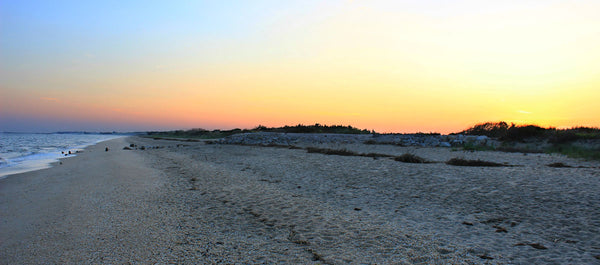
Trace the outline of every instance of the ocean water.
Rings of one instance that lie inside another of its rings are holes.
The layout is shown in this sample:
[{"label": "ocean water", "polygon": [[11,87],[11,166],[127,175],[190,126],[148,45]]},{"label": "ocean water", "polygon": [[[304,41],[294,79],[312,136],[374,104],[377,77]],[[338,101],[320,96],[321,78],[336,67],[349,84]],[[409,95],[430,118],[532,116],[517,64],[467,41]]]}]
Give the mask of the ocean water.
[{"label": "ocean water", "polygon": [[67,153],[71,151],[71,156],[76,155],[76,152],[81,150],[86,147],[102,141],[123,137],[122,135],[61,133],[43,134],[19,133],[0,133],[0,179],[9,175],[51,167],[50,164],[65,156],[62,152]]}]

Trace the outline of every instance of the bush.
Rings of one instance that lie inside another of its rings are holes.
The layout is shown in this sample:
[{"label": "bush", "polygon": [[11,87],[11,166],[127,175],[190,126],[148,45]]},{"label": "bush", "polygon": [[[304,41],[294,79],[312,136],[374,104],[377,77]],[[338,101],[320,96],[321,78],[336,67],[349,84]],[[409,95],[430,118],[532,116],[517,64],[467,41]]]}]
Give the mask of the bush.
[{"label": "bush", "polygon": [[365,134],[376,133],[373,131],[371,132],[365,129],[359,129],[351,126],[333,125],[330,126],[317,124],[311,125],[305,125],[299,124],[295,126],[273,127],[273,128],[260,125],[252,129],[239,129],[239,128],[228,130],[216,130],[210,131],[203,129],[180,130],[168,131],[155,131],[147,132],[147,135],[159,137],[180,138],[190,138],[213,139],[221,138],[236,134],[256,132],[268,132],[291,133],[324,133],[347,134]]},{"label": "bush", "polygon": [[571,131],[557,131],[550,137],[548,141],[551,143],[556,144],[562,144],[572,142],[577,140],[581,138],[575,132]]},{"label": "bush", "polygon": [[365,154],[360,154],[360,156],[376,158],[383,157],[392,157],[391,155],[376,153],[369,153]]},{"label": "bush", "polygon": [[553,152],[563,154],[570,157],[596,160],[600,160],[600,149],[596,148],[589,148],[577,146],[573,144],[556,144],[549,148],[548,152]]},{"label": "bush", "polygon": [[571,166],[565,164],[560,162],[555,162],[557,163],[553,163],[546,165],[550,167],[563,168],[570,168]]},{"label": "bush", "polygon": [[306,149],[308,153],[319,153],[329,155],[351,156],[358,156],[361,154],[344,149],[337,150],[333,149],[327,149],[319,148],[309,147]]},{"label": "bush", "polygon": [[474,135],[484,135],[490,137],[499,138],[505,136],[508,130],[509,126],[506,122],[503,121],[499,122],[489,122],[478,124],[470,128],[459,133],[459,134]]},{"label": "bush", "polygon": [[529,138],[542,138],[546,133],[547,129],[534,125],[517,126],[513,125],[507,130],[506,135],[500,139],[504,140],[515,141],[522,141]]},{"label": "bush", "polygon": [[270,132],[295,133],[323,133],[346,134],[370,134],[371,132],[365,129],[359,129],[351,126],[333,125],[329,126],[316,123],[317,124],[311,125],[307,125],[299,124],[295,126],[287,126],[275,128],[271,128],[263,126],[259,126],[253,130],[255,131]]},{"label": "bush", "polygon": [[363,153],[358,153],[344,149],[326,149],[322,148],[308,147],[306,149],[308,153],[319,153],[329,155],[351,156],[355,156],[370,157],[374,158],[385,157],[391,157],[391,155],[375,153],[369,153],[365,154]]},{"label": "bush", "polygon": [[463,166],[484,167],[496,167],[505,166],[502,164],[488,161],[478,160],[468,160],[460,158],[453,158],[446,162],[446,164],[456,166]]},{"label": "bush", "polygon": [[425,159],[418,156],[411,154],[407,153],[405,154],[404,154],[395,158],[394,160],[397,161],[407,163],[427,163],[429,162]]}]

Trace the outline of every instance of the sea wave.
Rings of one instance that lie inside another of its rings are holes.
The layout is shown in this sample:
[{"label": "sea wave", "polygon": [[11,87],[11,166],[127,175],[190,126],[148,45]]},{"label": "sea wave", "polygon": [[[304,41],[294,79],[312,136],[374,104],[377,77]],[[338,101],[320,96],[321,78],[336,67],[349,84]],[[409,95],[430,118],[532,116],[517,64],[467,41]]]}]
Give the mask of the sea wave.
[{"label": "sea wave", "polygon": [[77,151],[81,150],[86,147],[107,140],[122,137],[122,135],[90,134],[42,134],[0,133],[0,178],[13,174],[49,167],[51,163],[55,162],[62,157],[76,155]]}]

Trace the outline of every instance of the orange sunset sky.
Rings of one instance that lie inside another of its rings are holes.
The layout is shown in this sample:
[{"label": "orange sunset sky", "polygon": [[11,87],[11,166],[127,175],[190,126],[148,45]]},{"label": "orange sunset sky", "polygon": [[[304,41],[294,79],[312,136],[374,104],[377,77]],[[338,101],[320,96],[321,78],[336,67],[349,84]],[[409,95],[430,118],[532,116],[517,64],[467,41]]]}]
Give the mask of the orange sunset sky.
[{"label": "orange sunset sky", "polygon": [[600,121],[600,1],[446,1],[425,0],[417,1],[0,1],[0,131],[46,132],[68,130],[114,131],[159,130],[197,128],[222,129],[321,123],[350,125],[380,132],[456,132],[479,122],[503,120],[518,123],[534,123],[544,126],[567,127],[578,125],[599,127]]}]

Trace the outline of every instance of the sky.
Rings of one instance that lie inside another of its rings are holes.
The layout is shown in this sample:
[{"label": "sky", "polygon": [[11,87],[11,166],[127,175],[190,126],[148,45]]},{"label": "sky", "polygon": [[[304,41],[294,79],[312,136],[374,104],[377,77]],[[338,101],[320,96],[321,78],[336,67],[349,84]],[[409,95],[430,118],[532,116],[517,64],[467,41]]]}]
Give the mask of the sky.
[{"label": "sky", "polygon": [[480,122],[501,121],[557,127],[586,126],[600,127],[600,1],[555,1],[551,0],[489,1],[480,0],[348,1],[44,1],[0,0],[0,131],[45,132],[78,130],[95,131],[132,131],[200,128],[211,129],[252,128],[258,125],[273,126],[308,124],[348,125],[380,132],[456,132]]}]

